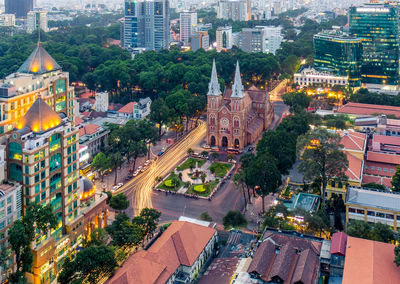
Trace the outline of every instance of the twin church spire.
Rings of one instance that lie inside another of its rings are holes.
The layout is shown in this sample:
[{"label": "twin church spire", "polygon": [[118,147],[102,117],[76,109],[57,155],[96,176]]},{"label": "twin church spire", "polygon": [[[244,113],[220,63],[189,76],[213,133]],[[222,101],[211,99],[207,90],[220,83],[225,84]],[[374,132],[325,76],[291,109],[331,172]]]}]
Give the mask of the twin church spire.
[{"label": "twin church spire", "polygon": [[[232,87],[232,93],[231,98],[243,98],[244,96],[244,87],[242,83],[240,71],[239,63],[237,60],[235,74],[234,83]],[[220,89],[216,67],[215,59],[213,59],[213,64],[211,78],[209,85],[208,95],[211,96],[218,96],[222,93]]]}]

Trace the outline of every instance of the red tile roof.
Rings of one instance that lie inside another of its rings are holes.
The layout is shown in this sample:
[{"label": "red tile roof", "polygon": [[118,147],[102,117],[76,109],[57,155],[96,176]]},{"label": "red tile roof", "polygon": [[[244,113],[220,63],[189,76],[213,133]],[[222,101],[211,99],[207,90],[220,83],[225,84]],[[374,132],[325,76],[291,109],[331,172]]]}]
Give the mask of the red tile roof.
[{"label": "red tile roof", "polygon": [[84,98],[88,99],[95,96],[95,93],[93,92],[87,92],[82,94],[78,97],[80,98]]},{"label": "red tile roof", "polygon": [[400,155],[392,154],[385,152],[378,152],[368,151],[367,154],[367,161],[377,162],[390,164],[399,165],[400,165]]},{"label": "red tile roof", "polygon": [[374,115],[378,114],[393,115],[397,117],[400,117],[400,107],[390,106],[378,105],[368,104],[364,104],[351,102],[339,108],[337,112],[339,113],[343,113],[359,115]]},{"label": "red tile roof", "polygon": [[79,131],[79,136],[89,135],[93,134],[98,131],[98,130],[100,126],[93,124],[89,124],[91,123],[84,125],[84,127],[80,128]]},{"label": "red tile roof", "polygon": [[75,126],[79,125],[79,124],[83,123],[83,122],[82,118],[78,117],[75,117]]},{"label": "red tile roof", "polygon": [[349,164],[346,170],[346,175],[349,179],[356,180],[361,180],[363,167],[363,160],[355,156],[348,152],[345,152],[346,155],[348,160]]},{"label": "red tile roof", "polygon": [[240,260],[240,258],[215,258],[210,265],[207,270],[201,278],[198,284],[214,284],[229,283],[237,268]]},{"label": "red tile roof", "polygon": [[187,222],[179,221],[174,221],[168,228],[147,251],[141,251],[129,257],[123,265],[107,283],[110,284],[133,283],[138,284],[164,284],[173,275],[180,265],[192,266],[211,239],[216,232],[215,229]]},{"label": "red tile roof", "polygon": [[114,103],[110,103],[108,109],[108,110],[113,111],[117,111],[123,107],[123,105],[122,104]]},{"label": "red tile roof", "polygon": [[356,238],[348,236],[343,277],[342,284],[353,284],[357,283],[370,284],[375,284],[382,283],[391,284],[400,283],[400,268],[393,262],[394,258],[394,251],[395,245],[363,239]]},{"label": "red tile roof", "polygon": [[134,105],[138,103],[135,102],[131,102],[127,104],[120,109],[119,108],[118,112],[123,113],[129,114],[133,114]]},{"label": "red tile roof", "polygon": [[362,184],[374,183],[383,185],[384,186],[388,188],[391,188],[392,186],[391,182],[392,178],[388,177],[376,176],[372,175],[364,174],[362,178]]},{"label": "red tile roof", "polygon": [[345,256],[346,252],[347,236],[348,235],[342,232],[338,232],[332,235],[331,247],[330,252],[331,254],[335,254],[343,256]]},{"label": "red tile roof", "polygon": [[264,236],[264,240],[259,246],[247,271],[250,273],[258,275],[261,279],[267,282],[272,281],[282,281],[282,283],[314,283],[318,275],[319,267],[319,255],[323,243],[294,236],[291,236],[273,232],[267,232]]},{"label": "red tile roof", "polygon": [[381,143],[382,144],[391,145],[400,146],[400,137],[393,136],[389,136],[374,134],[373,138],[373,142]]},{"label": "red tile roof", "polygon": [[348,150],[365,151],[367,138],[366,134],[350,131],[337,131],[338,135],[339,133],[342,138],[341,139],[341,143],[344,147],[344,149]]}]

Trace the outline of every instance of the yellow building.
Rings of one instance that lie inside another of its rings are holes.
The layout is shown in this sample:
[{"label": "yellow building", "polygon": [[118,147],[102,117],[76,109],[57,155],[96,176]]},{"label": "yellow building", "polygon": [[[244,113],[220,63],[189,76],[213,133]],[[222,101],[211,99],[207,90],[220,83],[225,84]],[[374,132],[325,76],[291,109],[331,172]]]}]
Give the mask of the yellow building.
[{"label": "yellow building", "polygon": [[346,211],[346,226],[350,220],[360,220],[371,223],[378,223],[378,222],[389,225],[396,231],[398,226],[398,219],[400,216],[400,207],[397,205],[400,204],[400,194],[389,192],[382,192],[377,190],[354,187],[348,187],[345,201]]},{"label": "yellow building", "polygon": [[17,72],[10,75],[0,81],[0,137],[6,137],[2,134],[12,131],[16,125],[16,122],[20,120],[38,97],[42,98],[55,112],[66,114],[73,123],[74,119],[74,89],[69,86],[69,74],[62,71],[60,66],[45,50],[39,42],[35,49]]},{"label": "yellow building", "polygon": [[360,187],[362,182],[362,176],[364,164],[364,157],[366,148],[367,138],[365,134],[352,131],[337,131],[337,133],[341,135],[341,143],[343,146],[342,150],[346,154],[349,164],[346,170],[346,175],[348,179],[346,182],[340,182],[333,180],[329,181],[326,189],[327,197],[328,199],[336,195],[340,196],[344,201],[346,193],[346,186],[356,186]]}]

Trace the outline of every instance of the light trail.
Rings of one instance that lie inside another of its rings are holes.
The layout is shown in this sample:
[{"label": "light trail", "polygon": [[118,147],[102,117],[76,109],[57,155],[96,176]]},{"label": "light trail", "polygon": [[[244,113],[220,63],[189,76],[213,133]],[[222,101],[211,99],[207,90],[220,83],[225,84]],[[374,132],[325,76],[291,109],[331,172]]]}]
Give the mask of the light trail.
[{"label": "light trail", "polygon": [[199,120],[199,125],[180,141],[173,145],[160,157],[150,165],[149,169],[130,181],[121,188],[115,191],[115,194],[121,193],[125,193],[131,201],[131,206],[133,209],[133,214],[136,215],[144,208],[153,208],[151,197],[156,177],[163,177],[173,170],[178,164],[187,154],[187,150],[195,146],[204,139],[206,132],[206,124],[200,121]]}]

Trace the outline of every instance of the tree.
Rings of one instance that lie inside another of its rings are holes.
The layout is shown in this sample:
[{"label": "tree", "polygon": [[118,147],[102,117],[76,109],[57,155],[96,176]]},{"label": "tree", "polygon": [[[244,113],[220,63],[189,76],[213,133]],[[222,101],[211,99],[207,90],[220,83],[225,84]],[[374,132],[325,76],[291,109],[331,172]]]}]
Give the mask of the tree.
[{"label": "tree", "polygon": [[347,234],[353,237],[363,238],[365,239],[369,239],[371,235],[372,228],[370,224],[366,222],[359,220],[352,220],[348,223],[347,230]]},{"label": "tree", "polygon": [[135,167],[137,158],[142,155],[147,155],[145,154],[149,151],[148,150],[144,141],[133,141],[129,144],[128,149],[128,157],[132,157],[133,159],[132,171],[135,171]]},{"label": "tree", "polygon": [[161,212],[157,211],[156,209],[148,208],[144,208],[140,213],[140,215],[133,218],[132,223],[136,224],[141,227],[142,227],[144,231],[146,236],[152,236],[157,227],[158,222],[161,215]]},{"label": "tree", "polygon": [[375,223],[373,229],[371,233],[371,238],[376,241],[383,242],[387,243],[392,242],[396,239],[395,238],[393,230],[388,225],[384,224],[377,222],[379,223]]},{"label": "tree", "polygon": [[108,244],[107,243],[109,236],[105,228],[98,228],[91,232],[90,236],[90,240],[86,238],[85,240],[84,238],[84,247],[97,246],[104,244]]},{"label": "tree", "polygon": [[[245,203],[245,209],[247,206],[247,200],[245,190],[245,179],[244,172],[242,171],[240,171],[234,175],[233,180],[234,183],[236,187],[242,191]],[[250,194],[248,191],[249,195],[249,204],[250,202]]]},{"label": "tree", "polygon": [[394,258],[394,262],[399,268],[400,264],[400,244],[399,244],[394,248],[395,260]]},{"label": "tree", "polygon": [[171,111],[165,103],[165,102],[162,98],[158,98],[152,102],[151,107],[150,118],[151,120],[159,125],[159,136],[161,136],[162,129],[162,125],[167,122],[170,118]]},{"label": "tree", "polygon": [[118,184],[117,183],[117,177],[118,167],[119,167],[123,164],[124,160],[120,152],[116,152],[116,153],[111,154],[110,160],[111,166],[114,170],[115,172],[114,185]]},{"label": "tree", "polygon": [[282,98],[284,102],[284,103],[290,107],[290,111],[292,112],[297,108],[307,109],[311,102],[311,97],[309,96],[304,92],[291,92],[289,93],[285,93]]},{"label": "tree", "polygon": [[194,151],[192,148],[189,148],[187,151],[188,156],[189,156],[193,155]]},{"label": "tree", "polygon": [[239,211],[228,211],[228,212],[223,218],[223,224],[225,228],[237,228],[246,227],[248,223],[244,215]]},{"label": "tree", "polygon": [[67,284],[76,281],[81,282],[86,279],[90,283],[98,283],[101,278],[110,276],[117,266],[115,255],[113,249],[104,245],[97,246],[92,246],[79,251],[74,260],[72,262],[68,257],[63,265],[63,268],[58,277],[58,282],[62,284]]},{"label": "tree", "polygon": [[18,283],[24,279],[24,273],[30,271],[33,263],[33,255],[30,246],[35,237],[36,229],[41,233],[47,233],[50,229],[54,229],[58,223],[57,218],[53,212],[51,205],[42,205],[34,203],[30,203],[26,209],[24,215],[21,220],[15,221],[13,226],[9,230],[9,242],[11,247],[15,254],[16,263],[17,267],[15,272],[10,277],[14,283]]},{"label": "tree", "polygon": [[114,222],[110,226],[106,227],[107,232],[109,233],[112,238],[113,245],[120,246],[126,246],[131,247],[129,246],[139,245],[143,240],[145,235],[143,228],[134,223],[130,222],[128,216],[124,214],[118,214]]},{"label": "tree", "polygon": [[400,166],[399,164],[396,168],[396,171],[393,177],[392,178],[392,191],[396,192],[400,192]]},{"label": "tree", "polygon": [[219,155],[217,152],[213,152],[211,155],[211,159],[214,160],[218,159]]},{"label": "tree", "polygon": [[129,200],[127,200],[126,194],[120,193],[116,195],[111,197],[109,204],[111,208],[115,209],[113,210],[121,211],[127,209],[129,206]]},{"label": "tree", "polygon": [[227,159],[228,161],[232,161],[235,157],[235,155],[231,153],[227,155]]},{"label": "tree", "polygon": [[326,200],[325,194],[328,180],[327,178],[346,179],[345,171],[348,166],[348,161],[346,155],[339,149],[343,147],[340,143],[341,139],[340,134],[331,133],[322,128],[317,128],[311,130],[304,135],[298,138],[297,147],[297,152],[300,159],[300,162],[298,166],[299,171],[304,174],[305,179],[312,180],[318,178],[320,179],[322,186],[322,193],[323,203],[325,206]]},{"label": "tree", "polygon": [[210,216],[208,212],[204,211],[206,212],[202,212],[199,217],[200,220],[211,222],[213,220],[211,216]]},{"label": "tree", "polygon": [[99,152],[93,159],[92,164],[92,169],[99,172],[101,176],[101,182],[103,182],[105,170],[106,172],[111,166],[110,160],[103,152]]},{"label": "tree", "polygon": [[247,165],[243,167],[245,174],[245,181],[248,186],[255,188],[257,193],[262,199],[262,212],[265,212],[265,197],[271,193],[275,193],[278,189],[282,182],[281,174],[277,168],[276,161],[274,157],[268,153],[264,153],[262,154],[258,154],[251,159]]}]

